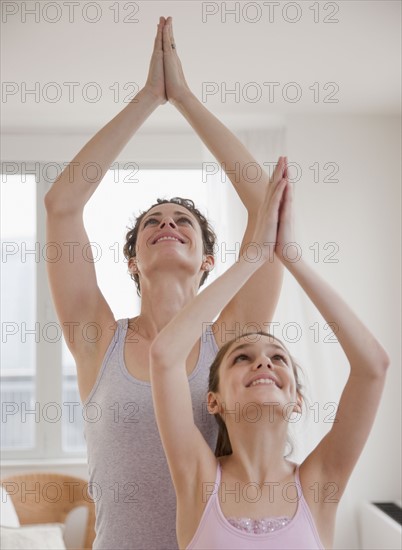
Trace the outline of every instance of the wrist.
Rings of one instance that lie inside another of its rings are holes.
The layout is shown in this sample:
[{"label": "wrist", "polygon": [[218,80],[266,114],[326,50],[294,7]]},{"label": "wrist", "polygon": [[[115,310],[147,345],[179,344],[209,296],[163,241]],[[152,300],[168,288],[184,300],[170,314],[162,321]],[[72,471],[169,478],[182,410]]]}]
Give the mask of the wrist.
[{"label": "wrist", "polygon": [[268,256],[263,254],[259,254],[254,258],[250,258],[244,253],[240,253],[237,264],[241,266],[239,269],[241,269],[250,274],[252,274],[256,271],[269,260]]},{"label": "wrist", "polygon": [[183,106],[184,107],[190,102],[197,99],[196,97],[189,88],[186,88],[180,92],[176,97],[170,97],[169,99],[170,103],[180,110]]},{"label": "wrist", "polygon": [[142,99],[146,100],[148,102],[156,108],[160,105],[164,104],[166,101],[166,97],[155,91],[151,86],[145,85],[138,93],[134,99],[138,101]]},{"label": "wrist", "polygon": [[279,258],[284,267],[294,276],[298,271],[302,270],[305,265],[305,261],[301,255],[297,255],[289,253],[290,254],[281,254]]}]

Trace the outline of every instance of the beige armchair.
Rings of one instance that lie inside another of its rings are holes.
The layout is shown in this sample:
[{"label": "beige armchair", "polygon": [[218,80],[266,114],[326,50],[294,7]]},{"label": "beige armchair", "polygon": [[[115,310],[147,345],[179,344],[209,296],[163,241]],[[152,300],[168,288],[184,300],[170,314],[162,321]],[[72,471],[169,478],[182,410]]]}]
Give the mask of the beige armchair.
[{"label": "beige armchair", "polygon": [[1,480],[1,484],[10,495],[21,525],[32,524],[57,523],[64,523],[67,516],[71,510],[83,506],[88,510],[83,549],[88,550],[92,549],[92,545],[95,537],[95,506],[88,493],[88,483],[84,480],[76,477],[49,473],[36,473],[9,477]]}]

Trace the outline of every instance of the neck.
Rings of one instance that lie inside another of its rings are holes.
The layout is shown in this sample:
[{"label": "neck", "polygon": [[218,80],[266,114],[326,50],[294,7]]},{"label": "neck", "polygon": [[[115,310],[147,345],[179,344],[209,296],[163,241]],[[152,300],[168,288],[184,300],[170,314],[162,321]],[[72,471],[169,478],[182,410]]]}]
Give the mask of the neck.
[{"label": "neck", "polygon": [[274,407],[263,406],[258,409],[249,409],[248,416],[254,419],[256,410],[260,410],[262,414],[258,420],[253,421],[242,418],[240,422],[236,422],[235,419],[226,420],[227,427],[233,451],[232,455],[224,458],[227,466],[240,480],[261,483],[270,479],[280,479],[289,474],[289,462],[284,458],[288,428],[288,422],[283,419],[281,413],[273,414]]},{"label": "neck", "polygon": [[198,289],[198,279],[190,278],[180,278],[177,273],[165,273],[157,274],[151,280],[142,278],[141,283],[141,311],[139,316],[136,321],[141,328],[141,331],[146,338],[153,339],[163,329],[180,310],[196,296]]}]

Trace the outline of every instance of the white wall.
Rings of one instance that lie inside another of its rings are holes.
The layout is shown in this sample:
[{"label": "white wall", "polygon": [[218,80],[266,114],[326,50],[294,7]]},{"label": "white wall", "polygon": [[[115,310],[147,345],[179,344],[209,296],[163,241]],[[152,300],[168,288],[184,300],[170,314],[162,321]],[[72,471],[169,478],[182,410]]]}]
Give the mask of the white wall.
[{"label": "white wall", "polygon": [[[401,432],[400,317],[400,253],[401,249],[400,224],[400,122],[398,117],[366,116],[294,116],[288,119],[288,156],[302,166],[304,176],[296,184],[296,206],[303,239],[307,246],[316,241],[322,242],[335,241],[339,246],[339,264],[317,263],[318,270],[334,285],[383,344],[392,359],[380,409],[372,432],[357,466],[352,475],[338,512],[335,548],[359,548],[356,527],[357,507],[360,500],[392,500],[401,498],[400,451]],[[315,162],[324,163],[330,161],[339,164],[338,183],[313,183],[309,167]]]},{"label": "white wall", "polygon": [[[349,483],[338,512],[335,548],[358,548],[357,511],[360,500],[400,500],[400,404],[401,400],[400,359],[400,267],[399,262],[401,246],[399,226],[400,184],[400,119],[395,116],[323,116],[299,115],[287,118],[287,155],[302,168],[302,177],[296,184],[296,203],[303,249],[309,254],[308,247],[315,242],[335,242],[339,244],[338,264],[318,262],[317,268],[340,292],[384,345],[391,357],[392,362],[378,416],[368,442]],[[121,161],[133,160],[145,167],[156,154],[161,165],[172,166],[184,158],[187,164],[202,165],[201,147],[196,137],[183,134],[159,133],[156,137],[144,130],[134,138],[121,155]],[[38,160],[69,161],[90,136],[82,132],[80,136],[68,135],[17,135],[5,136],[3,142],[3,160]],[[2,476],[35,469],[48,470],[86,477],[86,466],[82,464],[45,465],[42,460],[41,465],[10,465],[2,468]],[[308,168],[316,162],[322,167],[327,162],[334,162],[339,166],[338,183],[314,183],[312,179],[313,172]]]}]

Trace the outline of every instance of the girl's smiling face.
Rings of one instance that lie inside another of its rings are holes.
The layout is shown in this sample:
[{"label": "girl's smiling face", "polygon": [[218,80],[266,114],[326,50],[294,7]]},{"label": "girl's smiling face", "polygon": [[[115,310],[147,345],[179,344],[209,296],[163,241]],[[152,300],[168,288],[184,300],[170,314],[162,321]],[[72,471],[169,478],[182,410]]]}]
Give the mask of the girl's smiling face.
[{"label": "girl's smiling face", "polygon": [[241,409],[249,403],[258,404],[262,406],[274,403],[278,403],[280,411],[290,403],[298,403],[294,410],[300,410],[300,397],[297,391],[297,382],[292,362],[288,353],[279,342],[271,336],[258,334],[244,336],[232,343],[222,359],[219,369],[219,390],[214,394],[220,410],[222,406],[229,412],[235,410],[236,404],[240,404]]}]

